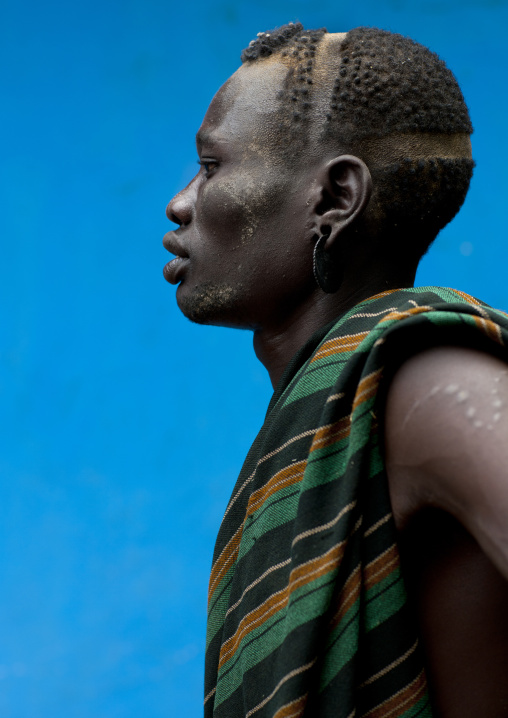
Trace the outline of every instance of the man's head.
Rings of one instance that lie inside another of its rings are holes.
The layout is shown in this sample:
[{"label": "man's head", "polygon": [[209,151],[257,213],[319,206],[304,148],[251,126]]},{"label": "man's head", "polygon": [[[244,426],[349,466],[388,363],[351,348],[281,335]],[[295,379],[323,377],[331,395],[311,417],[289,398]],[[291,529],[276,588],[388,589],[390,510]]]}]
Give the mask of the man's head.
[{"label": "man's head", "polygon": [[171,262],[165,274],[170,282],[182,281],[177,294],[180,309],[195,321],[257,328],[305,303],[318,301],[312,270],[312,254],[317,237],[328,234],[327,248],[345,273],[348,294],[374,284],[369,277],[375,274],[394,284],[410,282],[420,257],[440,229],[455,215],[464,199],[472,171],[469,137],[472,128],[462,95],[452,74],[432,52],[408,39],[379,30],[359,28],[346,34],[328,34],[325,30],[305,31],[300,24],[290,24],[271,33],[261,33],[242,54],[243,64],[214,97],[197,137],[201,170],[191,183],[168,204],[168,215],[181,229],[167,235],[166,247],[186,259]]},{"label": "man's head", "polygon": [[[256,329],[278,313],[284,313],[287,305],[293,306],[315,289],[312,274],[312,237],[316,231],[308,226],[308,180],[307,166],[298,171],[289,164],[282,149],[278,120],[281,104],[276,97],[285,83],[287,68],[275,59],[237,70],[213,98],[196,137],[199,160],[201,169],[191,183],[170,202],[167,209],[168,218],[181,225],[177,232],[166,235],[165,246],[174,253],[185,257],[184,261],[175,260],[165,270],[166,279],[175,283],[181,280],[176,299],[184,314],[194,321]],[[301,241],[306,232],[307,241]]]},{"label": "man's head", "polygon": [[469,137],[472,127],[467,107],[456,80],[443,61],[427,48],[401,35],[374,28],[356,28],[347,33],[329,34],[326,30],[306,31],[298,22],[268,33],[261,33],[242,53],[242,62],[248,65],[276,55],[289,65],[283,99],[285,110],[284,126],[292,139],[286,148],[293,153],[298,145],[310,145],[319,153],[325,148],[356,155],[366,162],[374,181],[374,190],[370,210],[375,209],[376,234],[383,242],[396,243],[396,251],[418,260],[441,229],[454,217],[466,195],[473,167]]}]

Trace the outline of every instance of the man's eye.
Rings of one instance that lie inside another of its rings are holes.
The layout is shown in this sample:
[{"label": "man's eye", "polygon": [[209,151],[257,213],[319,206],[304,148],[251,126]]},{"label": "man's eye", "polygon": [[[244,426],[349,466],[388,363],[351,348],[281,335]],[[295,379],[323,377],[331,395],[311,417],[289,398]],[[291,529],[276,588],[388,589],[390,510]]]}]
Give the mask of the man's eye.
[{"label": "man's eye", "polygon": [[202,166],[204,169],[206,177],[207,176],[211,174],[211,173],[216,167],[218,163],[216,161],[210,160],[198,160],[198,164]]}]

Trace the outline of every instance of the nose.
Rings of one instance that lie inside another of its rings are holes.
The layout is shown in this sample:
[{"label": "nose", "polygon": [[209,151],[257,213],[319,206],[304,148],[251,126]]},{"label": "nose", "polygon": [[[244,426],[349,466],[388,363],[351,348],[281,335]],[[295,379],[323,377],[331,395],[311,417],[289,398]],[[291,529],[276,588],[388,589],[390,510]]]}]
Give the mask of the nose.
[{"label": "nose", "polygon": [[181,226],[185,226],[191,222],[193,215],[193,210],[195,198],[195,193],[193,190],[194,179],[186,187],[173,197],[166,207],[166,215],[169,220]]}]

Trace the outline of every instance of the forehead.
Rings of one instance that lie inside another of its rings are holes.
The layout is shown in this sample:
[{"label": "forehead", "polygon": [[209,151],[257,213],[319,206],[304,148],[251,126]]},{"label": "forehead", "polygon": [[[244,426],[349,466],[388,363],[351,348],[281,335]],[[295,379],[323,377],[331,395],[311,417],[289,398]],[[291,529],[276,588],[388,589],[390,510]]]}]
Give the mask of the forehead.
[{"label": "forehead", "polygon": [[219,143],[239,141],[250,143],[263,143],[280,141],[279,120],[280,100],[278,96],[283,86],[289,68],[280,62],[270,58],[241,66],[219,90],[212,100],[197,135],[198,148],[205,140]]}]

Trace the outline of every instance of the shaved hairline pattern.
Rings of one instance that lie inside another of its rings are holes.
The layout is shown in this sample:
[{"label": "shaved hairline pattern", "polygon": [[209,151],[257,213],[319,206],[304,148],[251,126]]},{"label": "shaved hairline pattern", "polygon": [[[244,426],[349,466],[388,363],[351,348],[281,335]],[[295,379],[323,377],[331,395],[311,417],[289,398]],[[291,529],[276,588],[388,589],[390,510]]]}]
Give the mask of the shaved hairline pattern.
[{"label": "shaved hairline pattern", "polygon": [[325,29],[307,30],[299,23],[291,23],[276,30],[259,34],[242,53],[242,62],[247,63],[277,57],[289,67],[285,87],[279,98],[283,110],[281,155],[297,158],[299,148],[310,145],[316,153],[319,149],[357,155],[367,163],[373,177],[374,193],[369,208],[375,222],[377,240],[382,240],[389,254],[404,263],[417,263],[437,234],[455,215],[465,199],[474,166],[469,138],[472,128],[468,110],[456,79],[442,60],[427,48],[406,37],[375,28],[356,28],[346,33],[328,33]]}]

